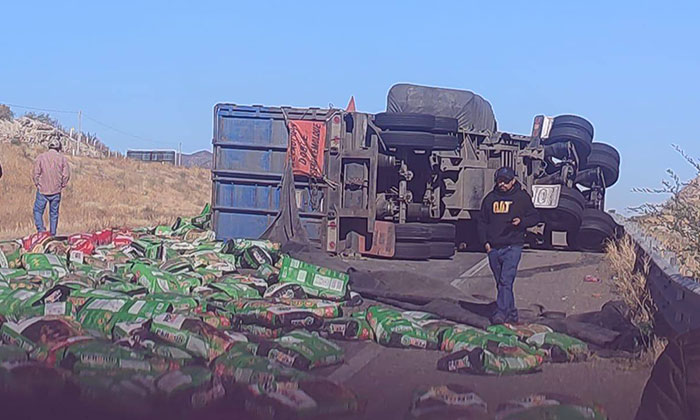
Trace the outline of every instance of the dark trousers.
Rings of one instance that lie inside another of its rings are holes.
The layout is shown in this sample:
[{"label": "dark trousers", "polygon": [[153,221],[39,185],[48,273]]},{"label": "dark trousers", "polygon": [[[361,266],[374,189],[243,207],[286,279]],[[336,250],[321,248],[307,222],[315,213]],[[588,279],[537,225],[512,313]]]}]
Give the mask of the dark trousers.
[{"label": "dark trousers", "polygon": [[39,233],[46,230],[43,220],[43,216],[47,203],[49,206],[49,215],[50,233],[55,236],[57,228],[59,215],[59,209],[61,197],[61,193],[50,195],[43,195],[37,191],[33,211],[36,228]]},{"label": "dark trousers", "polygon": [[497,284],[497,311],[496,316],[500,317],[507,321],[517,321],[518,317],[513,290],[513,286],[522,252],[522,245],[511,245],[500,248],[493,248],[488,254],[489,264]]}]

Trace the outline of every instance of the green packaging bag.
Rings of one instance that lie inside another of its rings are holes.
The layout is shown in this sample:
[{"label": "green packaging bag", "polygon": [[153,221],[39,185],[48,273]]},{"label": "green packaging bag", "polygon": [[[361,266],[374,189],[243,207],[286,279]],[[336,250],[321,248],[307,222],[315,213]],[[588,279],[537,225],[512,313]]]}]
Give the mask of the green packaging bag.
[{"label": "green packaging bag", "polygon": [[439,340],[437,336],[428,332],[415,323],[411,321],[412,317],[404,317],[401,312],[391,309],[374,305],[368,308],[366,313],[368,322],[374,331],[375,339],[378,343],[389,347],[410,348],[415,348],[435,350],[439,348]]},{"label": "green packaging bag", "polygon": [[31,359],[42,361],[46,360],[54,350],[70,343],[93,339],[84,334],[79,325],[65,317],[42,316],[22,320],[18,322],[6,321],[0,328],[0,334],[4,343],[17,346],[30,353]]},{"label": "green packaging bag", "polygon": [[524,353],[515,347],[513,354],[509,354],[501,349],[500,355],[487,350],[477,347],[472,350],[463,350],[455,351],[438,360],[437,366],[438,370],[450,372],[478,374],[485,375],[500,375],[519,374],[535,372],[541,367],[543,360],[542,356]]},{"label": "green packaging bag", "polygon": [[226,384],[241,384],[252,387],[258,393],[274,392],[281,388],[287,388],[300,380],[308,378],[309,374],[280,364],[272,361],[268,358],[254,355],[245,350],[230,349],[230,351],[222,355],[213,362],[213,370],[216,375],[221,377]]},{"label": "green packaging bag", "polygon": [[16,279],[23,278],[27,276],[27,271],[22,268],[0,268],[0,281],[11,282]]},{"label": "green packaging bag", "polygon": [[344,358],[344,353],[342,349],[334,343],[319,336],[319,333],[313,333],[303,330],[296,330],[286,334],[279,338],[274,340],[275,345],[263,350],[262,342],[258,350],[258,354],[263,355],[286,366],[304,370],[309,370],[315,368],[329,366],[343,362]]},{"label": "green packaging bag", "polygon": [[172,366],[166,360],[155,357],[147,352],[115,344],[111,342],[102,340],[91,340],[79,342],[63,347],[55,353],[55,362],[61,367],[75,373],[79,373],[86,370],[115,371],[160,372],[169,370]]},{"label": "green packaging bag", "polygon": [[273,329],[264,327],[259,325],[251,324],[243,324],[241,323],[235,326],[236,330],[248,336],[264,339],[273,339],[281,337],[284,333],[284,329],[280,328]]},{"label": "green packaging bag", "polygon": [[280,269],[272,265],[268,264],[261,264],[256,270],[256,276],[264,280],[269,284],[274,284],[278,282],[279,275]]},{"label": "green packaging bag", "polygon": [[173,274],[179,274],[194,271],[193,261],[189,258],[183,256],[175,258],[170,259],[160,264],[159,269]]},{"label": "green packaging bag", "polygon": [[602,408],[596,404],[586,404],[579,399],[574,397],[559,394],[545,393],[531,395],[521,399],[509,401],[499,405],[496,411],[496,420],[503,420],[607,420],[607,416]]},{"label": "green packaging bag", "polygon": [[150,327],[152,332],[163,340],[192,354],[210,361],[224,353],[236,342],[247,341],[243,335],[235,335],[224,333],[199,319],[183,316],[185,315],[166,313],[154,317]]},{"label": "green packaging bag", "polygon": [[189,294],[192,288],[199,286],[199,281],[193,278],[183,277],[159,270],[158,268],[142,263],[135,263],[131,266],[130,270],[138,283],[147,289],[150,294],[161,293],[172,293]]},{"label": "green packaging bag", "polygon": [[206,298],[210,300],[214,300],[226,302],[233,300],[246,299],[258,299],[262,297],[256,289],[243,284],[221,283],[212,283],[205,287],[195,289],[193,293]]},{"label": "green packaging bag", "polygon": [[275,255],[279,252],[280,248],[280,244],[266,240],[237,239],[233,239],[229,241],[228,247],[230,248],[230,253],[237,254],[241,254],[245,251],[253,247],[258,247],[266,251],[271,255]]},{"label": "green packaging bag", "polygon": [[39,291],[26,289],[0,289],[0,315],[7,316],[13,315],[18,310],[29,302],[29,304],[33,303],[35,300],[40,299],[43,294]]},{"label": "green packaging bag", "polygon": [[287,255],[283,255],[279,278],[279,283],[295,283],[301,285],[308,295],[320,298],[340,301],[348,298],[349,290],[348,286],[349,282],[349,274],[314,265],[292,258]]},{"label": "green packaging bag", "polygon": [[323,323],[323,319],[310,310],[299,308],[262,300],[233,301],[224,307],[234,314],[236,320],[246,324],[255,324],[274,329],[279,328],[285,328],[289,329],[298,328],[303,328],[312,330],[319,329]]},{"label": "green packaging bag", "polygon": [[0,365],[7,363],[24,362],[28,360],[28,355],[26,351],[20,347],[13,345],[6,345],[0,344]]},{"label": "green packaging bag", "polygon": [[474,420],[486,420],[491,418],[488,414],[488,407],[485,401],[471,389],[465,386],[456,384],[451,384],[447,385],[422,387],[414,391],[410,410],[408,418],[418,420],[440,419],[449,420],[465,419]]},{"label": "green packaging bag", "polygon": [[107,299],[122,299],[127,300],[129,296],[119,291],[114,291],[101,288],[97,289],[89,287],[84,287],[81,285],[72,283],[70,284],[64,284],[56,286],[55,288],[60,288],[61,291],[64,286],[69,288],[67,299],[70,302],[77,308],[81,307],[91,299],[98,299],[102,298]]},{"label": "green packaging bag", "polygon": [[280,298],[289,299],[300,299],[302,300],[308,297],[306,293],[303,288],[299,284],[293,283],[277,283],[268,287],[262,296],[267,299],[276,299]]},{"label": "green packaging bag", "polygon": [[277,303],[310,311],[323,318],[338,318],[343,316],[343,311],[340,303],[333,301],[318,299],[308,299],[286,298],[277,298],[272,300]]},{"label": "green packaging bag", "polygon": [[43,303],[28,305],[23,305],[10,317],[7,319],[18,320],[41,316],[62,316],[71,318],[75,317],[77,310],[72,304],[71,302],[63,302]]},{"label": "green packaging bag", "polygon": [[551,328],[544,325],[538,324],[514,325],[516,324],[500,324],[487,327],[487,331],[499,335],[513,335],[524,341],[536,334],[554,332]]},{"label": "green packaging bag", "polygon": [[455,351],[466,350],[470,351],[479,348],[487,349],[495,354],[501,354],[502,351],[511,354],[516,350],[524,354],[534,355],[539,353],[537,349],[519,340],[516,335],[500,335],[488,332],[464,325],[460,325],[446,329],[442,336],[441,349],[444,351]]},{"label": "green packaging bag", "polygon": [[152,354],[168,361],[171,365],[182,366],[192,363],[195,359],[191,354],[164,341],[150,331],[150,320],[143,319],[141,320],[122,322],[116,323],[113,329],[113,338],[117,344],[126,343],[131,347],[145,350]]},{"label": "green packaging bag", "polygon": [[57,280],[68,274],[68,271],[65,259],[52,254],[30,253],[22,255],[22,265],[29,275],[34,275],[46,278],[51,278]]},{"label": "green packaging bag", "polygon": [[202,251],[197,251],[187,254],[187,257],[194,261],[194,267],[203,267],[208,269],[221,271],[224,272],[231,272],[236,271],[235,256],[217,252],[212,250],[204,250]]},{"label": "green packaging bag", "polygon": [[87,301],[80,309],[76,317],[77,322],[81,325],[83,329],[92,336],[104,338],[111,338],[111,332],[114,324],[120,320],[118,315],[121,310],[128,308],[129,298],[126,297],[122,298],[93,298]]},{"label": "green packaging bag", "polygon": [[238,264],[241,268],[257,270],[261,265],[272,265],[274,261],[272,254],[266,249],[257,246],[253,246],[246,249],[237,256],[238,260]]},{"label": "green packaging bag", "polygon": [[527,339],[526,343],[537,348],[545,351],[548,359],[553,362],[572,362],[585,361],[589,354],[589,349],[587,344],[580,340],[562,333],[552,332],[541,332],[533,335]]},{"label": "green packaging bag", "polygon": [[240,284],[244,284],[257,290],[260,294],[262,296],[268,287],[268,283],[264,280],[255,276],[243,274],[225,274],[215,281],[218,283]]},{"label": "green packaging bag", "polygon": [[173,312],[186,313],[196,310],[201,305],[199,301],[192,296],[173,293],[158,293],[156,294],[149,294],[140,298],[147,301],[163,302],[172,306]]},{"label": "green packaging bag", "polygon": [[326,319],[321,329],[322,334],[332,339],[356,341],[374,340],[374,333],[368,322],[364,318],[350,317],[342,317],[344,318]]},{"label": "green packaging bag", "polygon": [[5,268],[19,268],[22,263],[21,259],[22,251],[22,246],[20,241],[0,241],[0,269]]}]

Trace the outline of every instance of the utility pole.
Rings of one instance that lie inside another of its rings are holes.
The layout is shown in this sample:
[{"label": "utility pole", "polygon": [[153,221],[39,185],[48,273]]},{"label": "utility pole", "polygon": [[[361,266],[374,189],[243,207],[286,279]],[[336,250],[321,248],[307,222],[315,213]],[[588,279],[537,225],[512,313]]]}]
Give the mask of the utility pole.
[{"label": "utility pole", "polygon": [[82,137],[82,112],[80,109],[78,112],[78,140],[77,147],[78,155],[80,155],[80,144]]},{"label": "utility pole", "polygon": [[177,162],[178,162],[177,166],[182,166],[182,144],[180,141],[178,144],[178,157]]}]

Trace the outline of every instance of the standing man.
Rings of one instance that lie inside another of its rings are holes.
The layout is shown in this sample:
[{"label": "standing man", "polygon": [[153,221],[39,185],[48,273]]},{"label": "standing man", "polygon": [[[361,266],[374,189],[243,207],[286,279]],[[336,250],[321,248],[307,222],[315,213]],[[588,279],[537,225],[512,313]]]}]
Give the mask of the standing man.
[{"label": "standing man", "polygon": [[62,190],[66,187],[70,178],[70,170],[66,157],[60,152],[62,148],[60,140],[54,136],[49,143],[49,150],[39,155],[36,159],[33,170],[33,180],[37,188],[36,198],[33,211],[36,228],[38,232],[46,231],[43,220],[43,216],[47,203],[49,204],[50,233],[55,237],[58,223],[59,209]]},{"label": "standing man", "polygon": [[489,264],[495,278],[497,286],[497,310],[491,320],[493,324],[514,323],[519,322],[513,291],[513,286],[525,239],[525,229],[535,225],[540,222],[539,214],[533,205],[531,197],[516,179],[514,170],[509,167],[501,167],[495,173],[495,187],[483,200],[478,221],[478,229],[480,240],[487,252]]}]

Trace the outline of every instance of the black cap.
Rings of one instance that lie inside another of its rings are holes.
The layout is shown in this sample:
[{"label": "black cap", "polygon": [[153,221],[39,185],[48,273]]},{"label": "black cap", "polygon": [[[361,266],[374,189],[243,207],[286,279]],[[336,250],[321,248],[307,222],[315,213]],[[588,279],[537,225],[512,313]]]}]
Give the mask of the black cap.
[{"label": "black cap", "polygon": [[509,167],[502,167],[497,170],[496,171],[494,175],[494,181],[498,181],[499,179],[503,179],[507,182],[509,182],[516,177],[516,175],[513,169]]}]

